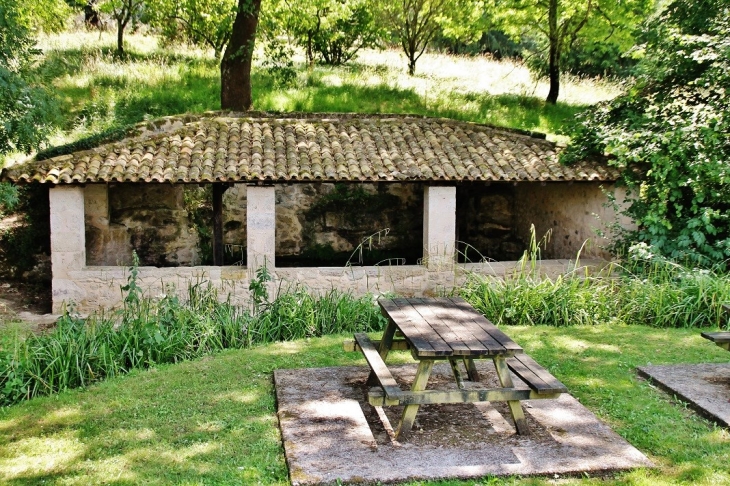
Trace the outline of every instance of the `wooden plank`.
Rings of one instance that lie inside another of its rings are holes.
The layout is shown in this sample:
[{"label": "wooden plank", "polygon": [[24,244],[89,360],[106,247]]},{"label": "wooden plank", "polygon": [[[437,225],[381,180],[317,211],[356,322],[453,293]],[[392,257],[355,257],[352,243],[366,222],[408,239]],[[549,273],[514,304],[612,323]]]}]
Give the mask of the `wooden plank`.
[{"label": "wooden plank", "polygon": [[436,352],[430,344],[425,340],[415,335],[408,337],[404,331],[411,328],[410,317],[401,310],[399,306],[394,303],[392,299],[379,299],[378,301],[384,316],[396,324],[397,328],[403,332],[404,336],[420,356],[437,356]]},{"label": "wooden plank", "polygon": [[[419,299],[413,298],[408,300],[411,306],[420,314],[422,318],[441,338],[453,350],[453,354],[457,356],[477,356],[483,354],[483,346],[479,346],[482,350],[477,349],[473,350],[464,342],[464,338],[468,339],[468,335],[455,332],[436,311],[438,310],[438,301],[435,299]],[[476,348],[478,343],[474,343]]]},{"label": "wooden plank", "polygon": [[[521,435],[529,435],[530,431],[520,401],[516,400],[509,400],[508,403],[514,423],[518,433]],[[495,368],[501,385],[506,388],[514,388],[513,381],[504,357],[500,356],[496,356],[494,359]]]},{"label": "wooden plank", "polygon": [[726,331],[719,332],[701,332],[701,336],[717,344],[726,343],[730,343],[730,332]]},{"label": "wooden plank", "polygon": [[521,354],[507,359],[507,366],[533,389],[539,394],[568,393],[567,387],[558,380],[529,356],[525,354]]},{"label": "wooden plank", "polygon": [[466,315],[448,298],[431,299],[438,305],[435,307],[437,315],[451,328],[453,332],[460,336],[463,342],[478,355],[491,356],[496,354],[507,353],[506,349],[479,326],[475,325],[471,317]]},{"label": "wooden plank", "polygon": [[[396,441],[408,436],[411,430],[420,405],[414,403],[405,405],[400,422],[395,433]],[[417,393],[425,389],[434,364],[434,360],[423,360],[419,362],[417,373],[411,388],[411,393]]]},{"label": "wooden plank", "polygon": [[365,333],[358,333],[354,335],[357,343],[364,355],[367,362],[387,396],[395,395],[401,392],[400,388],[381,357],[377,349]]},{"label": "wooden plank", "polygon": [[[360,347],[354,339],[344,339],[343,342],[343,350],[350,352],[361,351]],[[403,339],[395,340],[391,343],[390,350],[397,350],[401,351],[410,349],[408,343]],[[377,349],[379,349],[381,341],[377,340],[370,340]]]},{"label": "wooden plank", "polygon": [[450,298],[456,309],[463,313],[464,317],[469,319],[485,331],[510,353],[522,353],[523,349],[504,333],[477,311],[469,304],[461,298],[457,297]]},{"label": "wooden plank", "polygon": [[425,320],[418,310],[414,307],[412,302],[418,303],[420,299],[392,299],[408,317],[409,326],[407,329],[401,328],[407,339],[410,333],[428,342],[435,352],[437,356],[453,356],[454,350],[430,324],[429,322]]},{"label": "wooden plank", "polygon": [[405,391],[386,397],[382,390],[376,388],[368,393],[368,402],[374,406],[393,406],[417,404],[419,405],[436,404],[469,403],[492,401],[518,401],[532,399],[543,399],[556,398],[561,394],[537,394],[533,389],[514,389],[500,388],[473,390],[426,390],[418,392]]}]

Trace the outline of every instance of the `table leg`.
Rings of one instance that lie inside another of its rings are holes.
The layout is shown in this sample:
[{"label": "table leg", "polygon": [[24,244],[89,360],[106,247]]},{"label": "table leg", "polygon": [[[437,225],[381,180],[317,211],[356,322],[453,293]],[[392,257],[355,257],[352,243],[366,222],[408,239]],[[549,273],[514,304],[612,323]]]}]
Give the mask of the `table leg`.
[{"label": "table leg", "polygon": [[[397,328],[395,324],[391,319],[387,319],[387,324],[380,342],[378,351],[383,361],[385,361],[392,345],[393,339]],[[378,383],[375,373],[371,371],[366,382],[367,386],[376,386]]]},{"label": "table leg", "polygon": [[[517,430],[520,435],[529,435],[529,431],[524,413],[519,400],[507,401]],[[507,388],[513,388],[514,386],[509,370],[509,369],[503,356],[496,356],[493,360],[502,387]]]},{"label": "table leg", "polygon": [[452,372],[458,385],[459,389],[464,389],[464,385],[460,370],[459,369],[459,364],[457,360],[451,357],[449,360],[452,370]]},{"label": "table leg", "polygon": [[[407,437],[410,433],[419,407],[419,404],[413,405],[406,405],[403,411],[400,423],[396,432],[396,440],[400,440]],[[423,360],[419,362],[416,376],[411,388],[413,392],[421,391],[425,389],[434,364],[434,360]]]},{"label": "table leg", "polygon": [[470,358],[464,358],[464,362],[467,370],[467,375],[469,380],[473,382],[478,382],[480,379],[478,372],[475,365],[474,359]]}]

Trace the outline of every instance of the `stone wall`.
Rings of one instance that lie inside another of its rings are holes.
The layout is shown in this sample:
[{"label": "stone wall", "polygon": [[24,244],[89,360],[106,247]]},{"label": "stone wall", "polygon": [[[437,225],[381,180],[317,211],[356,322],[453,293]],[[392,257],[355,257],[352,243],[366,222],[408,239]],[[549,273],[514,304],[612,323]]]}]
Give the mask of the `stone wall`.
[{"label": "stone wall", "polygon": [[[610,241],[611,232],[610,225],[617,221],[625,228],[630,228],[634,224],[627,218],[617,214],[613,207],[607,205],[608,200],[603,191],[613,193],[620,208],[623,203],[626,191],[610,184],[600,183],[526,183],[515,186],[515,198],[519,202],[516,207],[515,215],[517,223],[515,227],[517,235],[526,242],[530,242],[530,226],[534,225],[538,241],[550,232],[549,240],[542,254],[543,258],[575,258],[580,250],[582,256],[589,257],[611,258],[610,254],[605,248]],[[598,231],[604,235],[599,237]]]},{"label": "stone wall", "polygon": [[[316,293],[329,292],[333,289],[358,295],[370,294],[374,296],[392,292],[405,296],[436,296],[462,285],[471,273],[501,277],[513,274],[519,266],[519,262],[494,262],[489,263],[452,265],[433,270],[421,265],[409,265],[385,267],[277,268],[272,271],[273,281],[269,282],[269,295],[274,296],[278,290],[301,285]],[[162,294],[177,293],[182,299],[186,298],[189,284],[207,283],[217,290],[219,299],[228,300],[235,305],[250,305],[249,285],[251,276],[246,268],[237,266],[219,267],[202,266],[169,268],[138,267],[138,283],[146,297],[157,298]],[[123,298],[121,287],[126,284],[129,273],[125,267],[113,266],[99,266],[69,271],[68,276],[74,284],[64,289],[63,300],[74,303],[75,309],[82,313],[87,313],[121,306]],[[570,272],[575,268],[574,263],[567,260],[539,261],[535,273],[552,277]],[[603,268],[605,261],[580,260],[581,265],[589,269]],[[54,312],[61,312],[62,301],[54,299]]]},{"label": "stone wall", "polygon": [[[286,258],[295,256],[310,257],[293,263],[298,266],[321,266],[327,256],[335,258],[330,265],[342,265],[361,242],[373,234],[372,247],[386,256],[406,258],[406,264],[416,264],[422,255],[424,185],[420,183],[348,184],[276,184],[276,257],[282,267]],[[461,254],[460,261],[479,262],[483,256],[493,261],[509,261],[518,259],[529,245],[531,224],[535,225],[538,239],[551,229],[552,236],[544,257],[549,258],[572,258],[587,238],[594,242],[585,255],[606,257],[607,253],[600,248],[607,241],[595,237],[595,229],[616,218],[612,210],[603,207],[605,200],[599,183],[519,183],[464,183],[458,185],[456,210],[458,250]],[[86,185],[85,193],[87,265],[130,265],[133,248],[137,251],[142,265],[167,267],[200,265],[205,259],[200,249],[198,232],[193,228],[191,215],[184,209],[185,188],[181,185],[143,184],[116,184],[108,187],[104,185]],[[224,239],[229,251],[228,262],[246,265],[247,212],[246,184],[235,184],[224,193]]]},{"label": "stone wall", "polygon": [[85,186],[85,208],[87,265],[130,265],[132,258],[132,250],[136,250],[141,265],[165,266],[188,266],[198,263],[198,235],[192,228],[188,213],[183,207],[183,186],[156,184],[118,184],[110,186],[100,184]]}]

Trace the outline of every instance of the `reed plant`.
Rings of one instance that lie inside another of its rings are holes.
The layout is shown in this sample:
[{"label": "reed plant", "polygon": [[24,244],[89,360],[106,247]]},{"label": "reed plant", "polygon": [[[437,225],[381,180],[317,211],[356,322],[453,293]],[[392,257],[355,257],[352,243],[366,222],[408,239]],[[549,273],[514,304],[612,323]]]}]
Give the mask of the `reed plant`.
[{"label": "reed plant", "polygon": [[[7,405],[38,396],[85,386],[102,379],[165,363],[175,363],[232,348],[239,349],[267,343],[348,332],[369,332],[383,329],[383,320],[370,296],[358,297],[333,290],[319,295],[311,293],[301,286],[280,287],[270,300],[267,292],[260,293],[256,305],[234,306],[229,299],[220,299],[216,288],[206,281],[191,283],[183,299],[172,288],[160,298],[150,298],[144,295],[137,283],[137,267],[132,265],[128,282],[123,288],[124,304],[118,312],[97,314],[84,319],[71,312],[64,313],[53,330],[46,333],[5,340],[0,348],[0,405]],[[265,288],[267,273],[260,273],[251,285]]]},{"label": "reed plant", "polygon": [[575,269],[568,274],[552,278],[539,274],[540,251],[533,241],[531,250],[524,255],[514,273],[503,278],[471,275],[466,284],[455,291],[497,324],[516,325],[548,325],[552,326],[618,324],[638,324],[655,327],[714,327],[724,325],[722,303],[730,303],[730,275],[710,270],[692,268],[655,256],[646,245],[636,245],[623,262],[615,262],[603,269],[591,272],[580,266],[580,252],[576,259]]}]

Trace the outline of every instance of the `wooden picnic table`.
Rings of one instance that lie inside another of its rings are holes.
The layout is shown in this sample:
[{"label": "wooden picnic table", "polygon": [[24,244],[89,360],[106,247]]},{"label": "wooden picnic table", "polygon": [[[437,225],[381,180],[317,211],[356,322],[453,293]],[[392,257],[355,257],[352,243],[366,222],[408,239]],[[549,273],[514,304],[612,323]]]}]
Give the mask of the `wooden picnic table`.
[{"label": "wooden picnic table", "polygon": [[[397,298],[378,300],[381,310],[388,322],[380,341],[371,341],[365,333],[357,333],[348,348],[362,351],[371,370],[367,383],[379,386],[368,393],[368,401],[375,406],[405,405],[395,436],[397,440],[408,437],[420,405],[427,404],[463,403],[490,401],[507,401],[518,434],[526,434],[530,432],[519,400],[542,398],[554,398],[567,391],[564,385],[527,355],[520,346],[461,298]],[[418,363],[417,373],[409,391],[402,390],[393,377],[385,362],[390,350],[410,350],[413,357]],[[479,377],[474,359],[492,359],[501,387],[488,389],[466,389],[459,363],[463,362],[468,381],[479,382]],[[448,359],[459,390],[425,390],[435,362]],[[528,385],[529,389],[514,387],[510,370]]]}]

